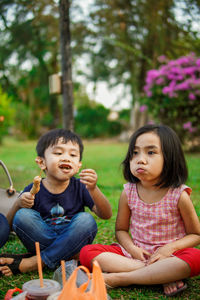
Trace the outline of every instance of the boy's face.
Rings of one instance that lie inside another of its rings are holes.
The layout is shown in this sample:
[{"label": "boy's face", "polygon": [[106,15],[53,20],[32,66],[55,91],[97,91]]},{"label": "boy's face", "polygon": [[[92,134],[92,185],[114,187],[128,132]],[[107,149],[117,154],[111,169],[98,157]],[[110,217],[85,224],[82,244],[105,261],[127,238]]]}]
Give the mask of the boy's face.
[{"label": "boy's face", "polygon": [[47,176],[51,176],[57,179],[62,181],[70,179],[73,176],[78,172],[82,164],[80,160],[80,151],[79,146],[77,143],[73,143],[70,141],[64,144],[62,139],[63,138],[59,139],[57,144],[50,146],[46,149],[44,154],[44,158],[40,158],[36,159],[36,161],[40,166],[41,169],[44,170]]}]

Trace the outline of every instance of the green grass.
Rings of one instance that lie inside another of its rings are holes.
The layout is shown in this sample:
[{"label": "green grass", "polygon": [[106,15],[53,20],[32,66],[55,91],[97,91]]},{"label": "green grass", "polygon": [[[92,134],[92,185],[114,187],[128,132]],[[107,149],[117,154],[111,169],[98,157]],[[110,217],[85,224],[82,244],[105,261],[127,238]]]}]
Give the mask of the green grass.
[{"label": "green grass", "polygon": [[[114,228],[118,205],[119,196],[122,190],[124,181],[122,175],[120,164],[123,159],[127,149],[127,144],[122,144],[115,142],[84,142],[85,147],[83,157],[83,168],[91,168],[95,169],[98,175],[98,184],[111,203],[113,211],[113,217],[109,220],[101,220],[95,216],[99,230],[94,242],[105,243],[110,243],[114,241]],[[6,165],[10,172],[14,185],[15,189],[20,191],[25,186],[31,182],[34,176],[38,175],[39,170],[34,160],[36,155],[35,150],[36,141],[18,142],[8,138],[0,148],[0,158]],[[109,291],[109,295],[114,299],[167,299],[163,294],[162,286],[154,286],[148,287],[142,286],[132,286],[128,288],[117,288]],[[186,154],[189,170],[189,179],[187,184],[193,189],[192,200],[195,206],[197,212],[200,218],[200,203],[199,199],[200,181],[200,163],[199,165],[200,154]],[[7,290],[16,287],[21,288],[23,283],[32,279],[38,278],[37,272],[32,272],[28,274],[22,274],[6,278],[1,276],[0,287],[0,299],[3,299]],[[187,280],[189,288],[177,299],[200,299],[200,276]],[[11,236],[7,244],[1,250],[1,252],[20,253],[26,251],[20,241],[15,237]],[[1,167],[0,170],[0,186],[7,188],[8,182]],[[53,273],[47,269],[43,269],[44,278],[51,278]]]}]

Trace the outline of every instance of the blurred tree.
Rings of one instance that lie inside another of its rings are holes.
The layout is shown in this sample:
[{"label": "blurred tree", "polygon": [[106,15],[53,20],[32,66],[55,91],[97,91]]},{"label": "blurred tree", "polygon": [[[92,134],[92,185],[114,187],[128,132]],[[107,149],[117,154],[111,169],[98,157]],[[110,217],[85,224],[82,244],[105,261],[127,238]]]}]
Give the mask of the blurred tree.
[{"label": "blurred tree", "polygon": [[[170,58],[175,58],[193,51],[199,51],[199,36],[192,26],[190,15],[197,17],[199,8],[199,0],[142,0],[114,0],[94,0],[94,5],[88,8],[90,15],[89,19],[82,13],[78,0],[68,1],[71,5],[70,14],[72,58],[74,66],[75,59],[85,54],[84,58],[90,56],[87,73],[88,78],[96,83],[100,80],[108,82],[113,86],[121,83],[132,95],[131,127],[137,127],[141,118],[136,117],[140,108],[139,100],[143,89],[146,70],[156,67],[158,55],[164,54]],[[43,126],[48,128],[61,126],[61,106],[60,97],[49,95],[48,90],[48,78],[50,74],[59,72],[60,68],[59,15],[59,1],[53,0],[32,0],[28,1],[20,0],[1,0],[0,5],[0,77],[3,90],[11,95],[23,122],[17,122],[29,136],[35,136],[43,130]],[[178,21],[176,17],[177,8],[183,13],[184,22]],[[85,72],[79,64],[78,68],[86,76]]]},{"label": "blurred tree", "polygon": [[43,1],[35,0],[27,1],[17,0],[13,1],[7,0],[3,0],[0,4],[1,27],[0,36],[0,61],[1,81],[2,87],[9,95],[12,94],[13,98],[16,103],[16,107],[21,107],[22,103],[28,108],[24,111],[29,112],[22,118],[28,121],[29,126],[26,130],[28,135],[33,137],[38,134],[39,126],[45,116],[46,112],[50,111],[53,117],[50,127],[54,127],[58,124],[59,114],[59,106],[56,97],[49,95],[48,86],[48,78],[50,74],[58,72],[59,68],[59,63],[57,59],[58,55],[58,10],[57,6],[53,0]]},{"label": "blurred tree", "polygon": [[[140,125],[139,108],[138,102],[144,86],[145,74],[147,70],[156,66],[157,62],[157,56],[165,54],[169,57],[177,57],[187,53],[193,49],[195,40],[193,36],[189,34],[185,27],[177,21],[175,9],[178,7],[179,2],[188,2],[186,1],[162,0],[161,1],[153,0],[130,0],[124,1],[118,0],[114,1],[108,0],[95,0],[91,10],[90,16],[91,20],[88,24],[90,31],[90,37],[89,44],[91,51],[91,63],[92,73],[91,78],[94,82],[103,81],[109,81],[112,86],[123,83],[125,87],[129,86],[132,97],[131,124],[132,130]],[[185,42],[190,40],[191,44]]]}]

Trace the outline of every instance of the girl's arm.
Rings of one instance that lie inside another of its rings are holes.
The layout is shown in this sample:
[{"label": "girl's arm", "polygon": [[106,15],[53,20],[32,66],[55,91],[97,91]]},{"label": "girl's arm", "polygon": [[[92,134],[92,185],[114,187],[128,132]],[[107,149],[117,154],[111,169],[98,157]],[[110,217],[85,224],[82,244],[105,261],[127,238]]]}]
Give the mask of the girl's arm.
[{"label": "girl's arm", "polygon": [[116,222],[115,230],[116,232],[116,238],[118,241],[122,246],[133,258],[141,260],[146,260],[144,256],[144,254],[148,256],[150,256],[148,252],[138,247],[133,244],[133,241],[129,234],[129,230],[131,213],[128,204],[128,200],[125,191],[123,191],[120,198],[117,217]]},{"label": "girl's arm", "polygon": [[110,204],[108,200],[105,196],[100,190],[97,186],[97,176],[96,172],[92,169],[85,169],[84,171],[83,169],[79,175],[80,177],[80,181],[85,184],[95,204],[94,205],[92,209],[97,216],[103,219],[109,219],[112,215],[112,209]]},{"label": "girl's arm", "polygon": [[154,254],[150,257],[149,263],[152,263],[160,259],[162,259],[171,256],[174,251],[180,250],[185,248],[194,247],[200,244],[200,223],[194,207],[189,195],[185,190],[181,195],[178,203],[178,207],[185,226],[186,234],[187,232],[186,236],[162,247]]}]

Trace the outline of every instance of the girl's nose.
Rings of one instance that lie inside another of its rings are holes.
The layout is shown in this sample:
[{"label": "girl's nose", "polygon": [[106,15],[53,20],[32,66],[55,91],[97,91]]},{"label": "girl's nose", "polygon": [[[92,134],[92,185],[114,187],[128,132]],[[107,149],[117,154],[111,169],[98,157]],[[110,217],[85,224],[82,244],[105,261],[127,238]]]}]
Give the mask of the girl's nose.
[{"label": "girl's nose", "polygon": [[140,164],[146,164],[146,159],[144,155],[140,155],[138,158],[138,159],[137,163]]}]

